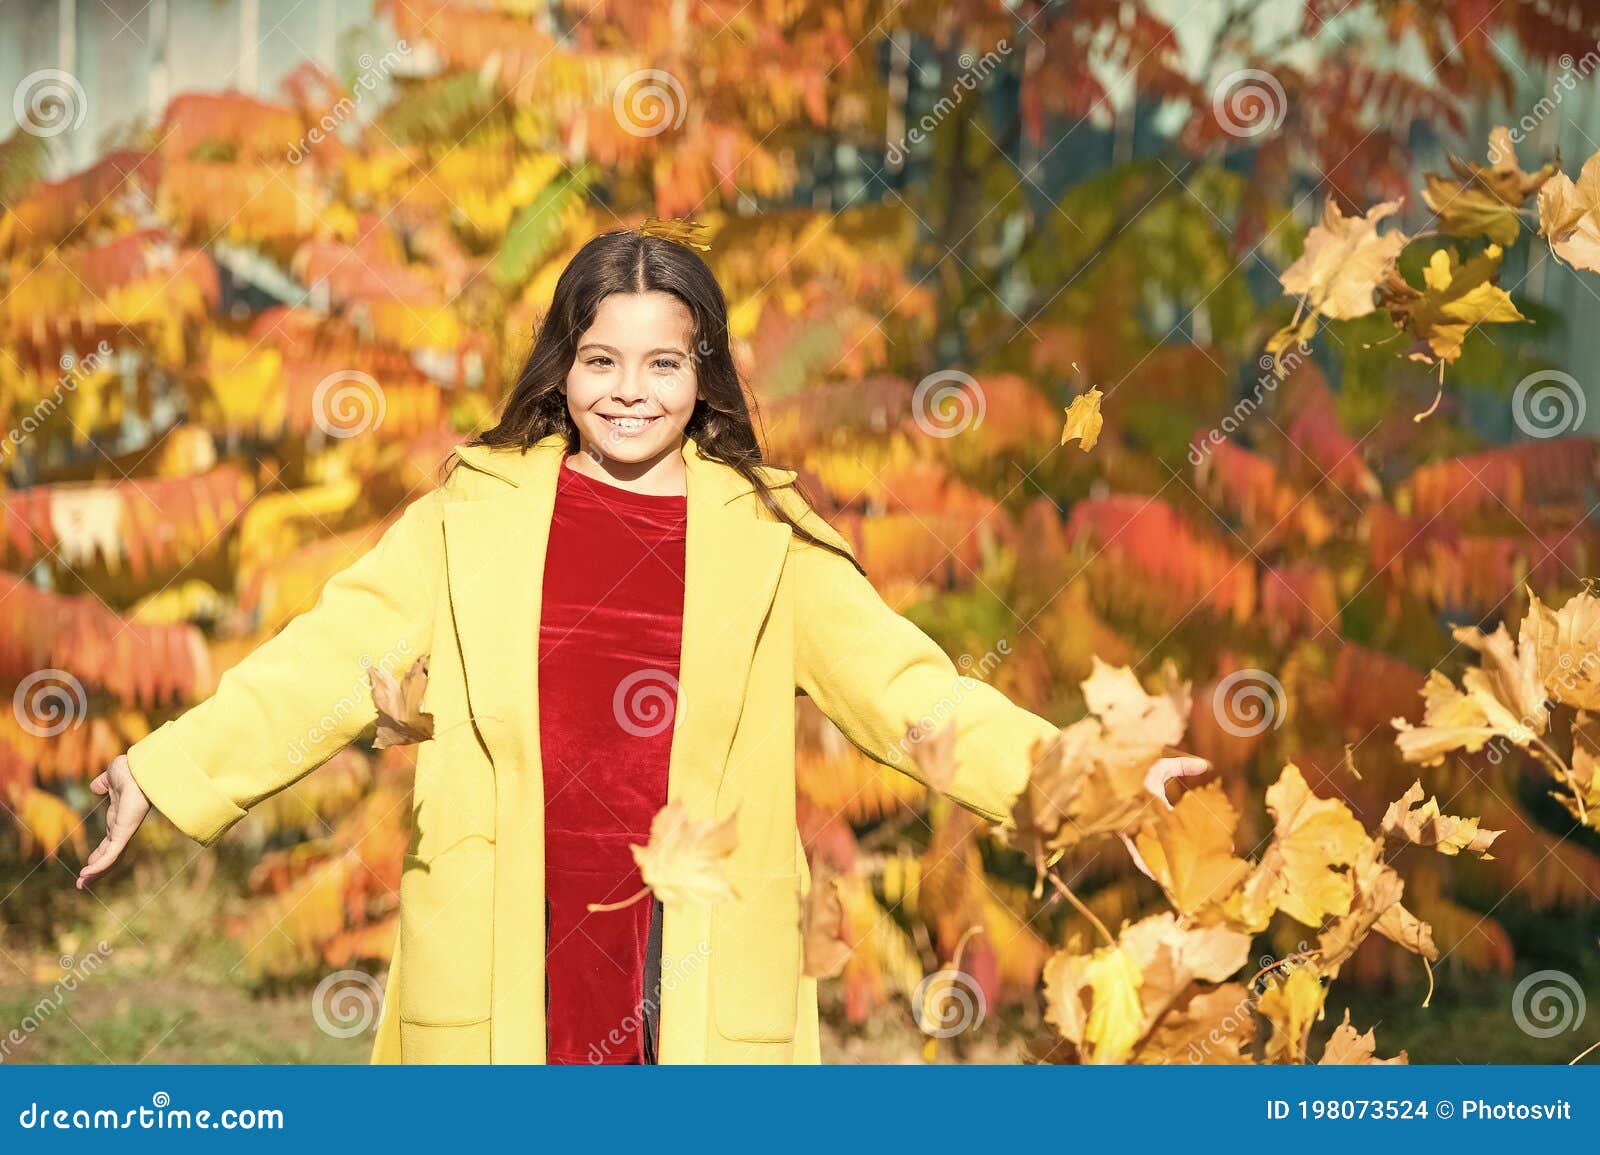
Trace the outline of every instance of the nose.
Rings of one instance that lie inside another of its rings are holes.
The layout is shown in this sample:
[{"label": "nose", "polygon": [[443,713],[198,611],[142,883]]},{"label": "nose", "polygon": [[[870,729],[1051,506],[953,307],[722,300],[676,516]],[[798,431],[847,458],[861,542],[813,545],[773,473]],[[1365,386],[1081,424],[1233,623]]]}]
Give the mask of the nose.
[{"label": "nose", "polygon": [[612,394],[613,400],[625,405],[633,405],[643,403],[649,400],[652,394],[652,387],[642,366],[635,365],[617,374]]}]

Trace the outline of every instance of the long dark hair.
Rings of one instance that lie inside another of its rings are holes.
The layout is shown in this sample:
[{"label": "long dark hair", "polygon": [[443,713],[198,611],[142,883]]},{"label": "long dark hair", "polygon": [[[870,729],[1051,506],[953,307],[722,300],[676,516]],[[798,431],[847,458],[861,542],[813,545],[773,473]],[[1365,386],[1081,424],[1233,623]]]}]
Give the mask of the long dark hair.
[{"label": "long dark hair", "polygon": [[526,449],[555,432],[565,435],[569,454],[580,448],[578,431],[570,416],[563,388],[575,358],[579,338],[591,326],[600,302],[611,293],[664,291],[682,300],[694,318],[692,358],[699,392],[685,432],[694,438],[704,456],[732,468],[750,483],[767,510],[805,541],[856,562],[852,556],[804,529],[783,509],[757,467],[764,463],[749,400],[730,351],[728,313],[724,294],[712,271],[694,250],[674,241],[624,228],[596,235],[577,252],[559,276],[548,312],[538,327],[535,343],[508,396],[497,424],[474,437],[469,444]]}]

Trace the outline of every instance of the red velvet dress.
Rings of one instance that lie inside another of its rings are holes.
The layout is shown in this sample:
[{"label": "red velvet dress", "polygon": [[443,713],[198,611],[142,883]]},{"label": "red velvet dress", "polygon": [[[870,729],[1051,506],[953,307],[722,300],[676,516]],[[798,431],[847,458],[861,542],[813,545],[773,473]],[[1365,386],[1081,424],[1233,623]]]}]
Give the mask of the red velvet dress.
[{"label": "red velvet dress", "polygon": [[[664,804],[677,694],[683,604],[686,497],[637,494],[575,472],[565,461],[560,468],[544,571],[539,652],[540,731],[545,797],[547,936],[547,1061],[552,1064],[649,1062],[655,1051],[656,993],[647,990],[647,951],[658,906],[649,896],[619,911],[588,912],[587,903],[619,902],[643,886],[629,846],[647,842],[652,819]],[[650,960],[658,974],[659,946]]]}]

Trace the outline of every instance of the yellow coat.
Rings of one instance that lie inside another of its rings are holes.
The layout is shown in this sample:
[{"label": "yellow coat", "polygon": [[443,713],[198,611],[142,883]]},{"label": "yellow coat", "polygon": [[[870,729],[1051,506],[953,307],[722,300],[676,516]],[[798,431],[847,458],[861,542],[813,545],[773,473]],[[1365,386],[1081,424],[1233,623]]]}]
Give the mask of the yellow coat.
[{"label": "yellow coat", "polygon": [[[538,720],[537,645],[544,552],[564,442],[552,434],[526,452],[459,446],[462,465],[445,484],[412,503],[372,549],[327,582],[317,602],[221,678],[215,694],[130,747],[130,769],[152,804],[192,838],[211,844],[257,802],[314,769],[375,723],[366,670],[375,663],[400,672],[424,652],[431,655],[425,700],[436,733],[417,750],[412,836],[400,890],[400,928],[373,1054],[373,1062],[544,1062],[543,822]],[[803,690],[863,752],[915,776],[901,743],[908,720],[954,716],[958,726],[953,799],[992,821],[1002,821],[1027,778],[1030,744],[1058,729],[959,670],[928,636],[891,609],[848,561],[800,541],[766,511],[736,471],[704,457],[688,438],[686,578],[678,711],[671,748],[668,796],[697,818],[737,816],[738,845],[728,871],[738,897],[712,906],[667,906],[663,926],[660,1060],[664,1063],[819,1061],[815,980],[803,976],[799,911],[811,878],[796,828],[793,698]],[[790,487],[778,494],[817,537],[849,547]],[[784,486],[794,474],[766,466],[773,483]]]}]

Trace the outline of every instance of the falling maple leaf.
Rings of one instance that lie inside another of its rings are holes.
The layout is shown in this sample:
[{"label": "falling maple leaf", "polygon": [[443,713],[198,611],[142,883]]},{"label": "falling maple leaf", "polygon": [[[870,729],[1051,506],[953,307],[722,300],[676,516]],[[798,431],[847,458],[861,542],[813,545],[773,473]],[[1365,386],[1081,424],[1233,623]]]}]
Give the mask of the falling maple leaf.
[{"label": "falling maple leaf", "polygon": [[1531,174],[1520,169],[1509,128],[1498,126],[1491,131],[1489,143],[1490,166],[1484,166],[1452,156],[1448,157],[1455,178],[1428,172],[1423,200],[1438,215],[1441,232],[1463,237],[1484,236],[1499,245],[1510,245],[1519,238],[1522,222],[1517,210],[1559,171],[1559,162],[1550,162]]},{"label": "falling maple leaf", "polygon": [[737,892],[724,873],[727,861],[737,847],[737,812],[720,821],[691,819],[681,803],[671,801],[653,818],[648,845],[630,847],[640,870],[645,887],[664,903],[683,903],[707,905],[737,897]]},{"label": "falling maple leaf", "polygon": [[1539,191],[1538,206],[1540,225],[1539,234],[1547,238],[1552,254],[1576,270],[1600,271],[1600,213],[1600,152],[1586,160],[1576,182],[1559,172],[1552,176]]},{"label": "falling maple leaf", "polygon": [[1373,1030],[1369,1029],[1365,1034],[1359,1033],[1350,1022],[1350,1012],[1346,1007],[1343,1019],[1325,1045],[1318,1065],[1408,1065],[1407,1053],[1402,1049],[1393,1059],[1380,1059],[1375,1057],[1376,1043]]},{"label": "falling maple leaf", "polygon": [[1219,783],[1213,782],[1185,794],[1169,812],[1158,815],[1141,830],[1133,842],[1147,872],[1165,890],[1177,911],[1188,917],[1227,898],[1248,875],[1252,864],[1234,854],[1234,838],[1238,815]]},{"label": "falling maple leaf", "polygon": [[1480,253],[1461,264],[1451,249],[1436,249],[1424,270],[1425,290],[1416,290],[1394,270],[1382,287],[1384,304],[1396,325],[1409,331],[1419,344],[1408,356],[1422,362],[1447,364],[1459,359],[1467,332],[1480,324],[1526,321],[1505,290],[1493,283],[1500,267],[1502,251],[1499,245],[1490,244]]},{"label": "falling maple leaf", "polygon": [[1375,309],[1373,294],[1392,272],[1396,261],[1408,238],[1398,230],[1383,235],[1378,232],[1379,223],[1399,210],[1400,200],[1375,204],[1364,216],[1345,217],[1331,197],[1326,203],[1322,222],[1309,230],[1302,255],[1285,270],[1280,279],[1284,290],[1301,298],[1308,308],[1330,319],[1349,319],[1365,316]]},{"label": "falling maple leaf", "polygon": [[1443,854],[1454,855],[1464,852],[1490,860],[1489,847],[1504,831],[1480,829],[1479,819],[1455,817],[1441,813],[1437,798],[1429,798],[1424,802],[1425,793],[1420,778],[1402,797],[1391,804],[1384,817],[1382,827],[1383,833],[1420,845],[1431,846]]},{"label": "falling maple leaf", "polygon": [[1060,444],[1064,445],[1077,438],[1083,451],[1088,452],[1095,446],[1103,427],[1104,422],[1100,407],[1103,394],[1099,388],[1091,386],[1089,390],[1075,398],[1065,412],[1065,422],[1061,435]]},{"label": "falling maple leaf", "polygon": [[852,948],[845,935],[844,911],[836,877],[814,879],[802,911],[803,974],[816,978],[831,978],[840,974],[851,957]]},{"label": "falling maple leaf", "polygon": [[431,714],[420,708],[427,684],[429,654],[424,654],[413,663],[400,680],[381,666],[370,666],[369,675],[372,697],[377,710],[377,731],[373,748],[382,749],[391,746],[417,743],[433,738],[434,722]]}]

